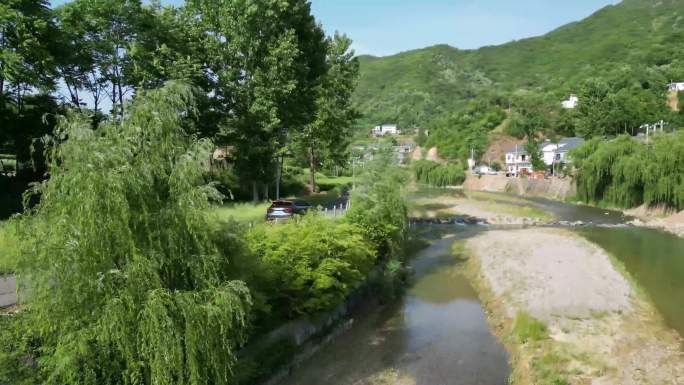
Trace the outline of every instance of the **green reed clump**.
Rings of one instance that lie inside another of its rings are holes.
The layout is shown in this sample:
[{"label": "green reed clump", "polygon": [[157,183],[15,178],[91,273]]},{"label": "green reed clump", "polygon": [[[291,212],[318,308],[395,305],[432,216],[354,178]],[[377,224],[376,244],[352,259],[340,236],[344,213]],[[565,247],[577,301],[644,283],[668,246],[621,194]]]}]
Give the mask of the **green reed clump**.
[{"label": "green reed clump", "polygon": [[412,165],[417,182],[437,187],[442,187],[458,185],[462,184],[465,179],[465,172],[463,168],[460,164],[454,164],[442,165],[433,161],[421,160],[413,163]]},{"label": "green reed clump", "polygon": [[[179,83],[170,83],[163,88],[137,95],[122,120],[109,122],[92,131],[87,117],[73,115],[61,120],[49,158],[49,180],[36,187],[41,199],[37,206],[24,214],[19,227],[22,248],[17,269],[21,278],[23,298],[22,332],[26,340],[24,356],[0,354],[0,366],[17,364],[34,365],[35,383],[102,384],[229,384],[236,350],[243,343],[251,299],[245,284],[227,279],[227,262],[212,239],[206,214],[210,199],[220,198],[218,192],[204,181],[204,160],[208,158],[208,144],[192,137],[186,117],[194,114],[192,89]],[[19,383],[27,380],[0,378],[0,382]]]}]

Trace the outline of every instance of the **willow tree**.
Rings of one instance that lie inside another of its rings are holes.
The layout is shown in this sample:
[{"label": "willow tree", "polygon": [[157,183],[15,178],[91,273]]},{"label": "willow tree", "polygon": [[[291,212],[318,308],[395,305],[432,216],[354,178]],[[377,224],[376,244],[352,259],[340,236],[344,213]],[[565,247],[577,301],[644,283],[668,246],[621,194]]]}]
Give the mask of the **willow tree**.
[{"label": "willow tree", "polygon": [[49,180],[36,188],[42,200],[22,218],[23,255],[20,265],[27,320],[25,333],[33,335],[40,344],[36,359],[44,376],[41,383],[64,384],[229,384],[236,350],[244,340],[247,316],[251,302],[248,290],[242,282],[227,280],[227,263],[211,238],[206,216],[209,200],[219,195],[214,188],[205,184],[203,177],[204,159],[208,158],[207,144],[197,140],[187,131],[185,119],[194,113],[192,91],[188,86],[172,83],[159,90],[142,93],[127,107],[125,117],[118,123],[105,123],[93,132],[87,117],[75,116],[63,119],[56,134],[56,143],[50,154]]}]

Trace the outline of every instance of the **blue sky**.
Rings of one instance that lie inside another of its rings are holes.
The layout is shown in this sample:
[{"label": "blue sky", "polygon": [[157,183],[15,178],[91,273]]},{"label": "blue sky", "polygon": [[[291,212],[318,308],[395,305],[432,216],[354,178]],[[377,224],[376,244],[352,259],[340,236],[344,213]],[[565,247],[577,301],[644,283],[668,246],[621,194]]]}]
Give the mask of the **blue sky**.
[{"label": "blue sky", "polygon": [[[384,56],[404,51],[443,43],[464,49],[477,48],[482,46],[500,44],[519,39],[543,34],[569,22],[580,20],[606,5],[615,4],[620,0],[467,0],[312,0],[313,13],[329,33],[336,31],[344,32],[354,40],[357,53]],[[167,4],[181,5],[183,0],[162,0]],[[53,0],[53,5],[62,3],[66,0]]]}]

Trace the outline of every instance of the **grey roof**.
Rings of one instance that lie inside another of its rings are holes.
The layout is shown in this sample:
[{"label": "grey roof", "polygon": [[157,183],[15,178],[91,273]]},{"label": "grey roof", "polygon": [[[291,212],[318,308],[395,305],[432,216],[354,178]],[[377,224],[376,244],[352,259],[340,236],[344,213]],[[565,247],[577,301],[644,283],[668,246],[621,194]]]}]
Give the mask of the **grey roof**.
[{"label": "grey roof", "polygon": [[521,153],[525,152],[525,144],[519,144],[519,145],[507,148],[505,151],[507,153],[512,153],[516,152]]},{"label": "grey roof", "polygon": [[[584,143],[584,139],[577,137],[567,137],[569,138],[564,138],[558,141],[558,148],[557,152],[568,152],[578,147]],[[551,144],[555,144],[555,142],[549,141],[547,140],[540,145],[540,149],[547,145]]]},{"label": "grey roof", "polygon": [[[558,152],[567,152],[579,146],[584,142],[584,138],[574,137],[567,137],[569,138],[564,138],[558,141]],[[521,144],[516,147],[511,147],[506,149],[506,153],[512,153],[516,152],[520,153],[524,153],[526,152],[524,144]],[[539,149],[542,150],[546,146],[550,144],[554,144],[556,143],[548,140],[539,144]]]}]

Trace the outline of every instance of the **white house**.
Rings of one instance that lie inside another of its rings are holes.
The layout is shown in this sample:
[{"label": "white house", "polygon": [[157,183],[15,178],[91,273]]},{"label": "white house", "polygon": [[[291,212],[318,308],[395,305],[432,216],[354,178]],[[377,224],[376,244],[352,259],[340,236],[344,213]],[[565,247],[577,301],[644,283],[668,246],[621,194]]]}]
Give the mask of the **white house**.
[{"label": "white house", "polygon": [[374,136],[397,135],[401,133],[401,132],[396,124],[383,124],[378,126],[377,126],[372,129],[371,134]]},{"label": "white house", "polygon": [[515,176],[522,174],[532,173],[533,169],[531,162],[531,158],[529,154],[525,150],[523,145],[517,145],[513,148],[511,148],[506,151],[506,168],[507,174]]},{"label": "white house", "polygon": [[570,164],[572,161],[569,156],[569,152],[584,143],[584,139],[576,137],[572,137],[568,138],[564,138],[556,143],[550,141],[546,141],[540,145],[540,149],[544,163],[548,166],[554,166],[552,169],[555,174],[555,165]]},{"label": "white house", "polygon": [[561,102],[562,108],[567,109],[572,109],[576,108],[579,101],[579,99],[577,95],[573,94],[571,94],[568,100],[565,100]]},{"label": "white house", "polygon": [[[585,141],[581,138],[571,137],[562,139],[556,143],[549,141],[545,141],[538,146],[542,156],[542,159],[547,166],[553,166],[561,164],[568,164],[572,162],[569,156],[569,152],[580,145]],[[521,144],[514,147],[506,151],[506,166],[507,174],[516,176],[522,174],[530,173],[534,171],[531,161],[531,157]]]},{"label": "white house", "polygon": [[684,91],[684,82],[673,82],[668,85],[668,87],[669,91],[680,92]]}]

